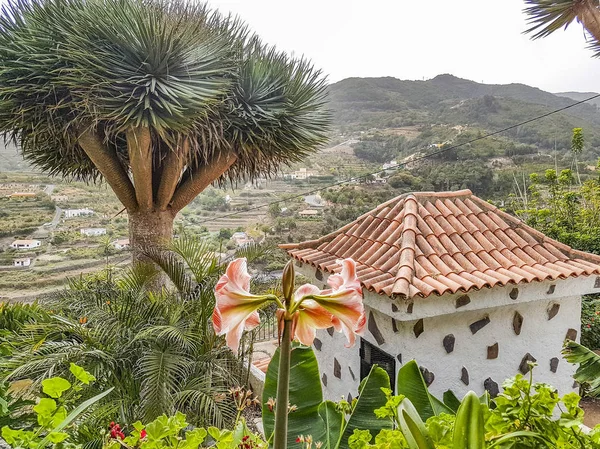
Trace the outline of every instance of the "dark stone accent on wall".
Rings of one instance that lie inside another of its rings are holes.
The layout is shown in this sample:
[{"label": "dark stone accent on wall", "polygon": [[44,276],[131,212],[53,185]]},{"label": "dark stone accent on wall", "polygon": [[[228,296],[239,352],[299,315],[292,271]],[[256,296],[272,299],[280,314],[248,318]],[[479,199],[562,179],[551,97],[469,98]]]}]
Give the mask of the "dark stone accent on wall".
[{"label": "dark stone accent on wall", "polygon": [[471,301],[469,296],[467,295],[463,295],[456,299],[455,307],[458,308],[468,305]]},{"label": "dark stone accent on wall", "polygon": [[352,401],[353,399],[351,394],[349,393],[348,392],[347,401],[348,403],[352,403]]},{"label": "dark stone accent on wall", "polygon": [[489,393],[491,398],[494,398],[498,396],[500,392],[498,384],[490,378],[487,378],[484,382],[484,389]]},{"label": "dark stone accent on wall", "polygon": [[327,327],[327,332],[332,338],[333,336],[335,331],[334,327],[330,327],[328,329]]},{"label": "dark stone accent on wall", "polygon": [[558,368],[559,360],[559,359],[555,357],[550,360],[550,370],[552,373],[556,373]]},{"label": "dark stone accent on wall", "polygon": [[368,320],[368,329],[375,339],[379,345],[381,345],[386,342],[378,327],[373,313],[370,310]]},{"label": "dark stone accent on wall", "polygon": [[600,288],[600,276],[596,277],[594,285],[594,288]]},{"label": "dark stone accent on wall", "polygon": [[518,298],[519,294],[519,290],[518,288],[514,288],[510,291],[509,296],[512,300],[516,300]]},{"label": "dark stone accent on wall", "polygon": [[392,318],[392,328],[394,333],[397,333],[398,331],[396,320]]},{"label": "dark stone accent on wall", "polygon": [[528,373],[529,373],[530,369],[528,362],[535,362],[537,361],[531,354],[527,353],[523,358],[519,366],[519,371],[524,375]]},{"label": "dark stone accent on wall", "polygon": [[550,320],[554,318],[558,313],[560,309],[560,304],[555,303],[547,310],[548,320]]},{"label": "dark stone accent on wall", "polygon": [[297,260],[295,263],[296,266],[298,267],[302,267],[303,265],[303,263],[302,262]]},{"label": "dark stone accent on wall", "polygon": [[317,338],[315,338],[313,342],[314,347],[319,351],[321,351],[322,347],[322,341]]},{"label": "dark stone accent on wall", "polygon": [[396,313],[396,312],[400,311],[399,310],[396,304],[392,303],[391,308],[392,308],[392,312]]},{"label": "dark stone accent on wall", "polygon": [[453,334],[449,334],[444,337],[443,341],[443,345],[447,353],[449,353],[453,352],[455,343],[455,337]]},{"label": "dark stone accent on wall", "polygon": [[418,338],[424,331],[424,323],[423,319],[421,319],[417,321],[413,328],[413,331],[416,338]]},{"label": "dark stone accent on wall", "polygon": [[323,279],[323,274],[321,270],[317,268],[315,274],[316,279],[320,281],[324,280]]},{"label": "dark stone accent on wall", "polygon": [[349,372],[353,381],[357,380],[356,379],[356,377],[351,368],[352,367],[348,367]]},{"label": "dark stone accent on wall", "polygon": [[480,330],[488,324],[490,323],[490,319],[486,315],[486,317],[473,323],[469,326],[472,333],[473,334],[477,333]]},{"label": "dark stone accent on wall", "polygon": [[549,295],[554,293],[555,291],[556,286],[557,285],[554,284],[550,285],[548,291],[545,293]]},{"label": "dark stone accent on wall", "polygon": [[412,302],[408,303],[407,308],[407,312],[408,314],[412,314],[413,312],[413,308],[414,304],[415,303]]},{"label": "dark stone accent on wall", "polygon": [[399,354],[398,353],[397,358],[400,364],[402,364],[402,354]]},{"label": "dark stone accent on wall", "polygon": [[523,317],[519,312],[515,312],[514,314],[513,321],[513,329],[516,335],[520,335],[524,318]]},{"label": "dark stone accent on wall", "polygon": [[469,384],[469,374],[467,369],[463,365],[461,372],[461,380],[464,384],[468,386]]},{"label": "dark stone accent on wall", "polygon": [[570,328],[567,332],[565,338],[571,340],[575,341],[577,337],[577,330]]},{"label": "dark stone accent on wall", "polygon": [[327,386],[327,376],[324,372],[322,375],[322,382],[324,386]]},{"label": "dark stone accent on wall", "polygon": [[419,367],[419,368],[427,386],[428,387],[434,382],[435,378],[435,376],[433,372],[431,372],[426,368],[422,366]]},{"label": "dark stone accent on wall", "polygon": [[572,387],[574,389],[579,389],[580,385],[577,381],[574,381]]},{"label": "dark stone accent on wall", "polygon": [[497,342],[494,345],[490,346],[487,347],[487,359],[496,359],[498,356],[499,350],[499,346]]},{"label": "dark stone accent on wall", "polygon": [[338,361],[337,358],[334,358],[334,367],[333,372],[335,377],[339,379],[341,379],[341,366]]}]

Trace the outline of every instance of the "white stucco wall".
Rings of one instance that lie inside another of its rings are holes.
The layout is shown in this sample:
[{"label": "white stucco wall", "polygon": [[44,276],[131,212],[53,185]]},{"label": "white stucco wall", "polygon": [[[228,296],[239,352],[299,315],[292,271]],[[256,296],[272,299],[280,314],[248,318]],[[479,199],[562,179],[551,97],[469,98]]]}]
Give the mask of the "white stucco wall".
[{"label": "white stucco wall", "polygon": [[[500,386],[504,380],[517,374],[523,359],[528,353],[537,360],[538,365],[534,371],[534,381],[548,383],[559,389],[561,395],[573,390],[573,374],[576,368],[564,360],[560,353],[567,332],[575,330],[579,341],[581,294],[600,291],[600,280],[590,277],[503,287],[468,293],[468,298],[464,298],[464,293],[409,300],[395,300],[366,291],[365,302],[368,319],[371,314],[381,335],[379,343],[371,330],[366,329],[363,338],[396,359],[396,371],[406,362],[413,359],[436,376],[429,388],[436,396],[451,388],[459,397],[471,389],[480,395],[484,390],[484,382],[489,378]],[[353,348],[346,348],[344,335],[324,330],[318,332],[315,346],[321,372],[325,377],[324,393],[328,399],[337,400],[350,394],[355,396],[360,380],[360,339]],[[310,277],[317,286],[326,280],[320,273],[316,278],[314,268],[305,266],[298,270]],[[454,349],[448,353],[444,346],[444,336],[454,335]],[[469,325],[487,317],[490,322],[474,333]],[[517,312],[523,317],[519,335],[515,332],[514,319]],[[423,332],[416,338],[414,326],[422,318]],[[498,344],[497,358],[488,359],[488,346],[492,357],[494,344]],[[469,379],[468,386],[461,379],[463,367],[467,370]],[[551,370],[552,358],[558,358],[556,373]],[[339,378],[334,374],[335,358],[340,366]]]}]

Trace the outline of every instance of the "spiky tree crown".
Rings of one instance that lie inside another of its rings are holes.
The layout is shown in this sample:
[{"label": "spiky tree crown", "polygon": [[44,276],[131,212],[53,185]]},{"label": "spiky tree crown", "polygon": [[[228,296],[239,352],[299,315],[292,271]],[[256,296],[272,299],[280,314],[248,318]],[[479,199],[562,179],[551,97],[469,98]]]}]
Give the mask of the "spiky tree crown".
[{"label": "spiky tree crown", "polygon": [[273,173],[281,164],[301,160],[325,140],[329,116],[324,107],[326,84],[320,72],[304,59],[295,59],[262,44],[240,21],[211,11],[205,6],[182,0],[13,0],[2,8],[0,20],[0,131],[18,142],[26,159],[50,173],[90,181],[106,176],[81,148],[81,134],[91,129],[113,152],[126,173],[131,167],[131,148],[128,152],[127,132],[133,129],[149,129],[152,164],[156,177],[169,153],[175,151],[181,164],[181,183],[195,168],[210,164],[220,153],[233,152],[236,160],[225,175],[233,179]]}]

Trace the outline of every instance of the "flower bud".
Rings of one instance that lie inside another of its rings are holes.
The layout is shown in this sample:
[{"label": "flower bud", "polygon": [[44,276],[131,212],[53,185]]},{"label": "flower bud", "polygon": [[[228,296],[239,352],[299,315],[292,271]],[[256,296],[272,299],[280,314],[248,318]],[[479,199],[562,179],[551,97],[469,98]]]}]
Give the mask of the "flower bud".
[{"label": "flower bud", "polygon": [[291,259],[285,266],[283,271],[282,282],[283,295],[288,303],[291,299],[294,291],[295,283],[295,274],[294,263]]}]

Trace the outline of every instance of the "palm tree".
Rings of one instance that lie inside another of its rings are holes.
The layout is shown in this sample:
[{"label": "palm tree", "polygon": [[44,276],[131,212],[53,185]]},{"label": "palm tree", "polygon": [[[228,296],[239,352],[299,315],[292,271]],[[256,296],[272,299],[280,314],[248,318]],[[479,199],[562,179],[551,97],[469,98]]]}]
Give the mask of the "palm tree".
[{"label": "palm tree", "polygon": [[33,381],[30,388],[36,389],[44,378],[67,374],[70,362],[78,364],[93,374],[98,379],[86,393],[89,397],[110,387],[116,387],[89,415],[80,430],[80,441],[96,440],[97,430],[112,420],[130,424],[138,420],[149,421],[164,413],[171,414],[178,410],[187,414],[188,421],[193,424],[223,426],[231,423],[236,414],[232,403],[221,399],[232,385],[243,385],[244,370],[241,359],[227,348],[223,338],[215,335],[209,320],[214,306],[214,286],[224,266],[212,256],[201,241],[183,238],[177,241],[170,252],[158,251],[157,263],[165,268],[177,289],[170,292],[164,289],[159,293],[148,291],[147,286],[153,282],[155,270],[144,264],[136,265],[123,276],[115,278],[109,269],[96,275],[72,281],[69,288],[43,305],[54,313],[39,320],[24,324],[7,340],[13,349],[11,356],[0,360],[0,373],[6,381],[29,379]]},{"label": "palm tree", "polygon": [[525,13],[529,16],[528,22],[532,26],[525,32],[533,34],[534,39],[546,37],[556,31],[562,28],[566,28],[575,20],[585,28],[594,41],[590,47],[596,50],[596,55],[600,55],[600,4],[599,0],[525,0],[525,4],[530,5],[525,9]]},{"label": "palm tree", "polygon": [[264,44],[239,20],[224,16],[190,0],[19,0],[3,6],[0,15],[0,132],[17,142],[26,159],[48,173],[86,181],[106,181],[130,215],[130,238],[136,261],[144,248],[157,246],[170,239],[175,215],[210,184],[274,174],[282,164],[299,161],[325,141],[330,116],[324,108],[326,83],[321,74],[306,59],[294,59]]}]

